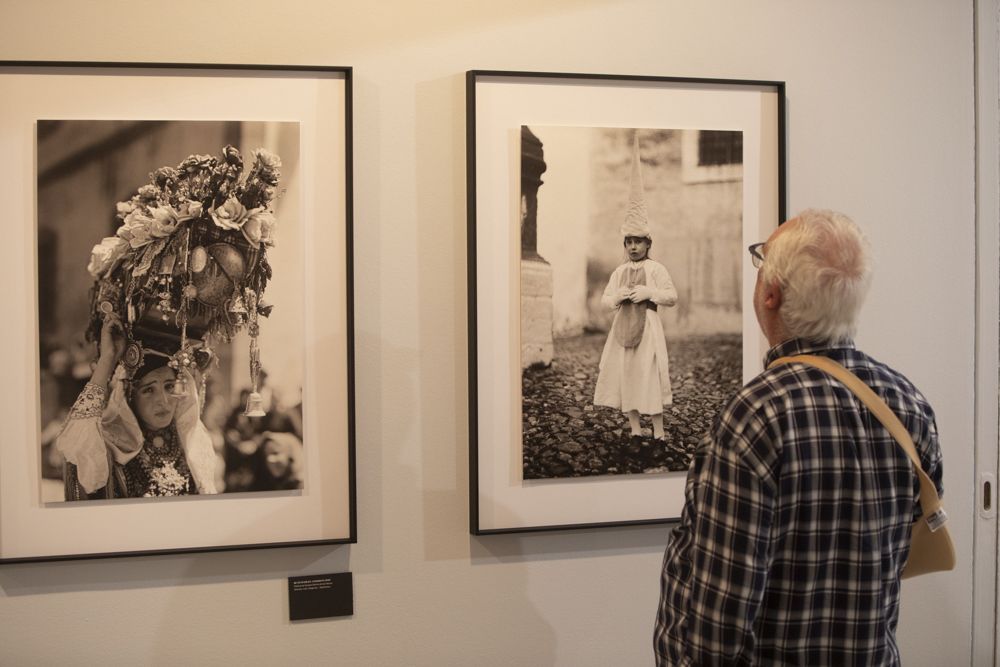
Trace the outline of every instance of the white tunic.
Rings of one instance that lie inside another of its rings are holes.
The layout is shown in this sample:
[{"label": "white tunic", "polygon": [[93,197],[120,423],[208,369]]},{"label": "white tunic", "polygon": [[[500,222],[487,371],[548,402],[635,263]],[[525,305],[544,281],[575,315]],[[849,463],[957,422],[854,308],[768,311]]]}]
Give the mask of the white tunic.
[{"label": "white tunic", "polygon": [[[616,339],[614,324],[609,334],[602,354],[594,400],[595,405],[618,408],[625,412],[634,410],[647,415],[663,413],[663,406],[672,405],[672,391],[669,376],[669,360],[662,323],[656,311],[646,308],[644,329],[639,344],[633,348],[626,348]],[[643,268],[645,273],[645,285],[652,290],[651,301],[659,306],[674,306],[677,300],[677,291],[665,267],[654,260],[646,259],[639,262],[626,262],[614,270],[602,297],[602,304],[616,311],[614,323],[618,322],[621,312],[617,297],[619,290],[624,286],[626,273],[629,268]]]}]

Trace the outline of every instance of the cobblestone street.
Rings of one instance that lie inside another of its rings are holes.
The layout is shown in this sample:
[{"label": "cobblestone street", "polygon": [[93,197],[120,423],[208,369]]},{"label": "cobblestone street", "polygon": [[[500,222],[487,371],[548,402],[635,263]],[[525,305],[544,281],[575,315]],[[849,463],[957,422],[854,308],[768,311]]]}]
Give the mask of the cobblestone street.
[{"label": "cobblestone street", "polygon": [[674,403],[663,413],[667,452],[654,452],[649,419],[643,419],[644,447],[637,453],[627,451],[630,435],[627,418],[619,410],[594,406],[592,402],[600,357],[607,334],[594,333],[555,341],[555,359],[549,368],[527,368],[522,374],[523,408],[523,462],[525,479],[678,471],[687,471],[694,448],[708,429],[721,406],[741,385],[741,342],[738,334],[667,338]]}]

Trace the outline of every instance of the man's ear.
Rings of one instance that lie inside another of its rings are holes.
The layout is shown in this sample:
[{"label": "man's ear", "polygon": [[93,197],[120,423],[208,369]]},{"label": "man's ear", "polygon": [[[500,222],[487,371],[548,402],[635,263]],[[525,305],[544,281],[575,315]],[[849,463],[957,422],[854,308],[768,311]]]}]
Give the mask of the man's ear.
[{"label": "man's ear", "polygon": [[770,310],[777,311],[780,307],[783,301],[783,295],[780,285],[776,282],[766,283],[764,287],[764,306]]}]

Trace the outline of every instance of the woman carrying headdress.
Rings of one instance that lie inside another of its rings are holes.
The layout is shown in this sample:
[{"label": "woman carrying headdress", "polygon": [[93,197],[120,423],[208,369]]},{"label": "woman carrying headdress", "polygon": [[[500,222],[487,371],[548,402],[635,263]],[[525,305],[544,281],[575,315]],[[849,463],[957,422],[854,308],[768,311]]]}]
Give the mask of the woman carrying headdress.
[{"label": "woman carrying headdress", "polygon": [[[101,329],[98,358],[92,376],[73,406],[56,444],[66,460],[65,489],[67,500],[109,498],[171,496],[217,493],[215,482],[216,458],[210,435],[199,416],[199,400],[196,390],[177,395],[177,373],[167,365],[171,356],[154,348],[144,350],[142,362],[130,381],[119,363],[125,347],[125,339],[120,321],[114,313],[107,315]],[[200,387],[190,370],[182,370],[188,387]]]},{"label": "woman carrying headdress", "polygon": [[159,167],[129,201],[116,205],[122,225],[93,249],[88,270],[95,279],[87,338],[98,342],[98,357],[91,377],[75,403],[55,444],[67,462],[64,474],[67,500],[130,497],[151,497],[217,493],[215,468],[217,459],[210,434],[200,418],[206,373],[215,359],[210,340],[231,341],[237,332],[249,333],[251,390],[246,407],[247,416],[264,416],[261,397],[257,392],[260,365],[258,345],[259,317],[271,312],[260,300],[272,272],[265,253],[272,244],[275,220],[271,207],[279,177],[280,158],[264,150],[257,150],[246,172],[240,151],[228,145],[220,158],[192,154],[176,167]]}]

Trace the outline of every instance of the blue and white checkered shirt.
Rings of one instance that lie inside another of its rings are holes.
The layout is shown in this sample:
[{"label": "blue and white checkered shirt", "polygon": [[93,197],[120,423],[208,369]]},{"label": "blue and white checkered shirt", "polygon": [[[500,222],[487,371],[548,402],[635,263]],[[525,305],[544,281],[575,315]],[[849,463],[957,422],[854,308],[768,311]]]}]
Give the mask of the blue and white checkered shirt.
[{"label": "blue and white checkered shirt", "polygon": [[[654,643],[658,665],[892,665],[900,663],[895,634],[899,611],[900,575],[908,557],[911,525],[921,514],[916,499],[919,486],[907,456],[887,431],[849,389],[817,368],[795,363],[778,366],[757,376],[728,403],[696,453],[687,477],[683,514],[666,549]],[[906,378],[846,343],[830,347],[792,340],[770,349],[764,365],[781,356],[813,354],[832,358],[848,368],[885,400],[910,432],[926,471],[941,491],[942,465],[933,411],[924,397]]]}]

